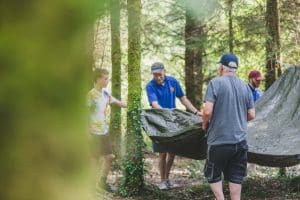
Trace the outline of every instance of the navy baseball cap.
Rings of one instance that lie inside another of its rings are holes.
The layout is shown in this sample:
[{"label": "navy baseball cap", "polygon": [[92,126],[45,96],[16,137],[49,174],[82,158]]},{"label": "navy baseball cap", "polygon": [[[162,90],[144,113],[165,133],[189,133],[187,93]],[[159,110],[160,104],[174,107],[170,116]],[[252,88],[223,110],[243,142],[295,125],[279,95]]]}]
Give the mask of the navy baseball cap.
[{"label": "navy baseball cap", "polygon": [[156,62],[152,64],[151,69],[151,73],[158,73],[162,72],[165,68],[163,64],[164,63]]},{"label": "navy baseball cap", "polygon": [[238,68],[238,59],[234,54],[230,53],[226,54],[223,55],[218,63],[220,63],[225,66],[231,68]]}]

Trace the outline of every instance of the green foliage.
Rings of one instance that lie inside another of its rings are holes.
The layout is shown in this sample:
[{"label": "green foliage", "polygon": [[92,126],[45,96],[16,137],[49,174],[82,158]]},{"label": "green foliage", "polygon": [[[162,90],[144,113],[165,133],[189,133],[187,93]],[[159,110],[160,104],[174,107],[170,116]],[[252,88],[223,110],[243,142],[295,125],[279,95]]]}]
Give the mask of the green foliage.
[{"label": "green foliage", "polygon": [[299,64],[299,60],[300,44],[299,46],[300,38],[300,3],[299,1],[289,0],[282,0],[284,1],[279,1],[280,7],[280,11],[281,33],[281,54],[283,62],[283,64]]},{"label": "green foliage", "polygon": [[[125,157],[125,160],[123,164],[124,170],[123,170],[125,177],[124,175],[123,183],[122,187],[119,188],[119,194],[122,196],[135,196],[141,194],[141,193],[144,188],[144,181],[143,177],[144,173],[143,168],[143,162],[138,162],[138,163],[134,161],[133,162],[130,160],[132,156],[128,157]],[[136,159],[141,159],[137,157],[142,157],[136,155]]]},{"label": "green foliage", "polygon": [[[185,17],[185,12],[184,1],[173,0],[167,1],[151,0],[153,1],[142,1],[142,14],[141,25],[142,31],[141,35],[142,65],[141,64],[142,84],[143,88],[148,81],[152,78],[149,69],[151,64],[156,61],[162,61],[167,66],[167,73],[174,76],[179,79],[182,84],[184,81],[184,65],[185,43],[184,39]],[[265,74],[265,40],[266,36],[265,19],[266,6],[264,0],[252,0],[248,1],[240,0],[233,0],[233,14],[234,50],[240,59],[240,68],[238,74],[243,80],[248,81],[247,76],[250,70],[257,69],[261,71]],[[229,51],[228,44],[228,19],[226,5],[226,0],[221,0],[215,7],[208,4],[214,4],[215,1],[209,2],[205,5],[200,1],[194,1],[202,5],[198,6],[190,6],[195,8],[195,15],[202,14],[200,11],[207,6],[215,10],[207,16],[205,31],[207,38],[198,42],[204,43],[205,49],[203,63],[204,93],[205,91],[205,84],[212,78],[218,75],[217,65],[215,64],[219,59],[222,54]],[[281,21],[281,48],[282,62],[286,64],[294,64],[298,62],[299,42],[300,41],[299,6],[296,1],[290,0],[280,1]],[[142,107],[149,107],[148,103],[143,92]],[[123,30],[126,26],[127,16],[123,14]],[[127,41],[126,32],[122,37],[122,41]],[[122,47],[125,56],[126,46],[123,42]],[[127,66],[127,62],[124,56],[122,64]],[[127,76],[123,74],[121,79],[126,80]],[[126,84],[122,83],[124,88],[128,88]]]},{"label": "green foliage", "polygon": [[282,168],[279,168],[278,176],[281,177],[285,177],[286,175],[286,168],[284,167],[280,167]]},{"label": "green foliage", "polygon": [[300,190],[300,176],[296,176],[296,177],[291,178],[289,185],[290,190],[294,192],[298,192],[299,194]]},{"label": "green foliage", "polygon": [[180,2],[184,5],[182,6],[186,5],[187,11],[188,12],[190,12],[192,16],[194,16],[198,20],[203,22],[204,23],[211,17],[219,6],[217,0],[212,0],[208,1],[204,0],[181,0]]},{"label": "green foliage", "polygon": [[86,134],[86,113],[87,75],[92,63],[89,50],[87,48],[88,41],[96,13],[96,8],[101,7],[92,2],[82,0],[74,1],[68,0],[64,1],[56,0],[48,1],[31,0],[27,1],[1,1],[0,6],[1,17],[0,38],[0,50],[1,58],[0,81],[1,85],[0,96],[0,113],[1,123],[0,130],[1,134],[0,145],[1,154],[0,161],[0,199],[10,200],[15,199],[45,200],[58,199],[86,199],[89,192],[90,177],[88,170],[88,148]]},{"label": "green foliage", "polygon": [[[144,171],[143,167],[144,163],[143,158],[143,154],[142,150],[144,146],[143,139],[141,132],[140,112],[142,111],[137,106],[134,110],[128,111],[128,122],[127,127],[128,130],[126,140],[126,153],[125,158],[123,163],[123,167],[124,177],[122,186],[119,191],[122,196],[132,196],[140,194],[140,193],[144,187]],[[138,104],[139,100],[134,104]]]}]

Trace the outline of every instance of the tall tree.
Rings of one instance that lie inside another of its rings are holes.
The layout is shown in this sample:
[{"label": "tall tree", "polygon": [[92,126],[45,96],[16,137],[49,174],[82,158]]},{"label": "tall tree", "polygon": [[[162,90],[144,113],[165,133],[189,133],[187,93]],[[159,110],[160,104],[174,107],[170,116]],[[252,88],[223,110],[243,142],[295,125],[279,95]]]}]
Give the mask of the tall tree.
[{"label": "tall tree", "polygon": [[276,78],[276,69],[278,69],[278,73],[280,76],[281,70],[279,65],[280,57],[280,31],[279,10],[279,4],[278,0],[267,0],[266,3],[266,28],[267,32],[266,41],[266,86],[265,84],[266,89],[270,87],[275,80]]},{"label": "tall tree", "polygon": [[[119,99],[121,98],[121,54],[120,31],[120,0],[110,0],[110,13],[111,35],[111,52],[112,74],[112,96],[113,96]],[[110,121],[110,125],[109,129],[112,137],[113,145],[116,157],[119,157],[120,153],[121,133],[121,111],[120,107],[116,106],[112,106],[111,111]]]},{"label": "tall tree", "polygon": [[[266,28],[267,32],[266,45],[266,67],[267,71],[266,76],[266,84],[265,86],[267,90],[273,83],[276,79],[276,68],[277,70],[277,76],[281,76],[280,59],[280,29],[279,8],[279,1],[277,0],[267,0],[266,9]],[[286,175],[286,168],[280,168],[279,171],[279,175],[284,176]]]},{"label": "tall tree", "polygon": [[228,12],[228,24],[229,28],[228,26],[229,33],[228,38],[229,46],[229,50],[232,54],[233,52],[233,47],[234,49],[233,42],[234,38],[233,31],[232,14],[233,0],[227,0]]},{"label": "tall tree", "polygon": [[127,124],[126,147],[126,152],[124,164],[124,181],[123,186],[121,191],[125,195],[133,195],[137,194],[141,192],[144,186],[143,169],[143,155],[142,151],[143,145],[143,139],[141,129],[140,115],[141,111],[141,70],[140,72],[141,54],[140,36],[141,28],[141,0],[127,0],[128,20],[128,103]]},{"label": "tall tree", "polygon": [[203,56],[204,50],[203,45],[203,41],[205,37],[204,27],[199,20],[190,13],[188,7],[186,7],[186,14],[185,37],[185,78],[186,94],[188,98],[196,108],[200,108],[202,104],[202,90],[203,76],[202,72],[203,62]]}]

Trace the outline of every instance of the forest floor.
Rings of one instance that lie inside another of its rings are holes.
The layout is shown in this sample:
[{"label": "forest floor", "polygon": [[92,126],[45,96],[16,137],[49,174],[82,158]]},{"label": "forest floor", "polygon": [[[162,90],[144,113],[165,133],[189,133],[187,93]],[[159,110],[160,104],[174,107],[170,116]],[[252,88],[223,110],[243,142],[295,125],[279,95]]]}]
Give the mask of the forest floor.
[{"label": "forest floor", "polygon": [[[157,188],[160,181],[159,174],[157,168],[157,155],[147,151],[145,154],[145,184],[146,184],[144,192],[140,196],[132,197],[121,197],[117,192],[109,193],[105,192],[97,195],[99,199],[130,200],[134,199],[141,200],[168,199],[172,200],[176,199],[180,200],[191,199],[213,199],[213,195],[203,175],[204,161],[199,161],[180,157],[176,157],[170,176],[170,179],[180,186],[178,188],[162,191]],[[264,199],[271,200],[300,199],[300,165],[287,168],[287,177],[278,177],[278,168],[274,168],[259,166],[257,166],[257,170],[255,174],[248,175],[243,184],[242,195],[242,199],[249,200],[255,200]],[[116,191],[121,179],[121,173],[118,169],[111,172],[109,178],[109,182]],[[225,198],[229,199],[228,185],[226,182],[224,187],[225,191]]]}]

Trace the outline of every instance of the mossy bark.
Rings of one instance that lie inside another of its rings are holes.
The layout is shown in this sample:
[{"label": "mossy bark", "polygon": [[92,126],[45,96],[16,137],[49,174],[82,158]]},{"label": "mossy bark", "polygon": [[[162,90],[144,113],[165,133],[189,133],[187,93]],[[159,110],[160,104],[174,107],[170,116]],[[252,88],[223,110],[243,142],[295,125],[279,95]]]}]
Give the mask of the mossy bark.
[{"label": "mossy bark", "polygon": [[128,195],[130,196],[138,194],[142,191],[144,187],[143,168],[143,155],[142,151],[143,145],[143,139],[141,131],[141,123],[140,119],[141,107],[141,73],[140,69],[141,55],[140,32],[141,32],[141,0],[127,0],[128,18],[128,104],[127,123],[126,146],[126,152],[124,164],[124,181],[122,189],[123,195]]},{"label": "mossy bark", "polygon": [[[112,74],[112,96],[116,97],[117,99],[121,99],[121,54],[120,31],[120,0],[110,0],[110,13],[111,35],[111,52]],[[110,126],[109,128],[113,143],[113,149],[116,156],[120,159],[121,151],[121,111],[120,107],[116,106],[112,106],[111,109],[110,122]]]}]

